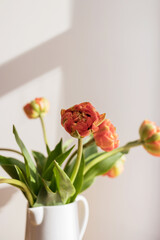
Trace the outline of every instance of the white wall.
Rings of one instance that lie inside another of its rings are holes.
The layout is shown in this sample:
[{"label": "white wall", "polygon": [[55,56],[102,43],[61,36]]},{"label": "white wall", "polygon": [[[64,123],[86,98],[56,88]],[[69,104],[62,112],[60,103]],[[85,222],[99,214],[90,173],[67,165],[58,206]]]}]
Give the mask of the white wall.
[{"label": "white wall", "polygon": [[45,1],[41,0],[34,0],[36,1],[29,0],[25,1],[21,0],[12,1],[8,0],[0,0],[0,20],[1,42],[0,49],[1,51],[0,62],[4,63],[29,50],[66,31],[70,27],[72,18],[72,0],[68,0],[66,1],[62,0],[56,1],[49,0]]},{"label": "white wall", "polygon": [[[37,122],[26,119],[21,109],[24,103],[36,96],[46,96],[51,102],[52,107],[50,114],[46,118],[50,141],[53,145],[64,131],[60,126],[58,113],[61,107],[67,107],[83,101],[91,101],[99,112],[105,112],[117,128],[120,137],[121,145],[127,142],[138,138],[138,129],[143,119],[148,118],[160,124],[159,105],[159,79],[160,49],[159,45],[160,35],[160,23],[159,14],[160,2],[156,0],[111,0],[90,0],[86,1],[80,0],[74,2],[68,1],[64,12],[56,5],[57,1],[45,1],[45,17],[40,17],[44,7],[41,0],[41,5],[35,5],[38,10],[36,11],[30,0],[26,9],[31,8],[36,17],[31,19],[31,22],[26,20],[25,5],[16,0],[14,5],[19,7],[19,11],[23,10],[23,16],[16,15],[16,7],[11,23],[16,26],[17,21],[25,22],[25,28],[14,28],[14,34],[12,38],[5,32],[4,42],[1,46],[2,56],[0,70],[1,88],[0,93],[4,96],[0,99],[1,119],[1,136],[0,145],[5,146],[16,147],[11,131],[11,124],[15,123],[28,148],[41,148],[41,132],[39,132]],[[85,193],[90,205],[90,218],[86,234],[84,239],[121,240],[156,240],[160,239],[159,223],[160,219],[158,210],[160,206],[159,175],[160,159],[149,155],[141,148],[131,150],[127,158],[124,174],[116,179],[109,179],[105,177],[99,177],[91,188]],[[1,226],[0,239],[6,240],[13,239],[22,240],[24,235],[25,209],[26,202],[20,192],[2,186],[1,190],[4,197],[0,199],[0,222]],[[9,56],[8,46],[17,42],[20,36],[25,36],[26,28],[31,28],[32,33],[28,33],[31,39],[29,44],[19,41],[21,46],[17,45],[14,52]],[[51,19],[54,23],[49,29],[51,2],[54,10],[58,12],[57,17],[61,16],[63,25],[58,33],[56,19]],[[5,27],[9,4],[8,1],[1,17]],[[34,29],[41,29],[42,22],[44,31],[39,34]],[[36,132],[37,139],[32,137],[32,131]],[[68,25],[64,25],[68,18]],[[18,220],[15,224],[15,215]],[[9,30],[12,25],[7,25]],[[32,129],[29,135],[28,129]],[[1,174],[5,173],[1,169]],[[19,206],[20,210],[15,209]],[[13,91],[16,87],[20,87]]]},{"label": "white wall", "polygon": [[[46,130],[49,132],[48,139],[52,148],[57,143],[56,140],[60,139],[60,124],[57,130],[57,125],[60,121],[60,110],[64,100],[62,87],[63,83],[63,75],[61,69],[57,68],[41,76],[40,78],[33,80],[4,96],[0,100],[0,108],[3,114],[2,114],[0,130],[1,134],[0,145],[2,147],[7,147],[19,150],[13,135],[12,132],[12,125],[14,124],[20,136],[29,150],[39,150],[45,154],[46,153],[43,138],[43,136],[39,120],[30,120],[24,115],[23,108],[24,104],[32,99],[36,96],[47,96],[47,97],[51,104],[49,114],[45,118],[46,126]],[[14,188],[7,185],[1,185],[0,188],[1,199],[0,202],[0,222],[1,228],[0,235],[0,239],[4,240],[17,239],[21,240],[24,239],[26,206],[26,201],[21,192]],[[7,176],[4,171],[0,168],[0,176]],[[12,154],[14,157],[19,159],[23,161],[17,154]],[[4,152],[0,154],[4,154],[7,156],[11,156],[11,153]],[[49,86],[53,86],[52,90]],[[10,231],[6,230],[10,228]]]}]

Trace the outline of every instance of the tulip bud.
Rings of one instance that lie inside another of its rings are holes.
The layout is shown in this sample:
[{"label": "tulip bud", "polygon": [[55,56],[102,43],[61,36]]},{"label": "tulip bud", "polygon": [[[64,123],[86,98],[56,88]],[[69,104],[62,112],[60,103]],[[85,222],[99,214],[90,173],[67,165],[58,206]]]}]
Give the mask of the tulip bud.
[{"label": "tulip bud", "polygon": [[95,141],[97,146],[99,146],[102,150],[107,151],[105,152],[111,151],[119,146],[118,133],[117,135],[116,130],[112,123],[107,119],[106,119],[98,126],[98,130],[93,134],[94,136]]},{"label": "tulip bud", "polygon": [[149,136],[151,136],[155,133],[157,128],[154,122],[152,122],[148,120],[144,120],[140,127],[139,132],[141,139],[141,140],[145,141],[147,139],[151,137]]},{"label": "tulip bud", "polygon": [[45,115],[48,112],[49,108],[49,103],[47,99],[43,98],[34,98],[36,99],[32,101],[24,106],[24,111],[28,117],[28,118],[35,119],[33,118],[37,118],[41,115]]},{"label": "tulip bud", "polygon": [[143,140],[143,145],[146,150],[151,154],[155,156],[160,156],[160,128],[156,126],[156,124],[155,123],[148,120],[145,120],[141,125],[139,131],[142,142]]},{"label": "tulip bud", "polygon": [[120,159],[116,161],[116,162],[113,166],[107,173],[103,174],[103,176],[107,176],[106,175],[109,177],[114,178],[120,175],[124,170],[124,165],[125,159],[126,161],[124,154]]}]

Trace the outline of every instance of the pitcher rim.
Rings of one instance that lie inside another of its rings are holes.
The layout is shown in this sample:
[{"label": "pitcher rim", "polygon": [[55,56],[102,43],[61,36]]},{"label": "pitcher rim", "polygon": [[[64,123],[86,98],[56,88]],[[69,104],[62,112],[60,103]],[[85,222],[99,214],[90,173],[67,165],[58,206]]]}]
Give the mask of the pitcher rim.
[{"label": "pitcher rim", "polygon": [[66,204],[53,205],[47,206],[44,205],[35,207],[26,207],[29,209],[37,209],[35,208],[39,209],[37,208],[43,208],[41,207],[46,208],[59,207],[65,207],[73,205],[77,203],[76,199],[74,202]]}]

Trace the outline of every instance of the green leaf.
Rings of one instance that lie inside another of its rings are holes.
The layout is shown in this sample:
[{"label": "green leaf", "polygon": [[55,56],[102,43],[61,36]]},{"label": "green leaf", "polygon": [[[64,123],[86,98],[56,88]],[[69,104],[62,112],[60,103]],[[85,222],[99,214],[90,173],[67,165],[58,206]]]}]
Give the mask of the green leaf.
[{"label": "green leaf", "polygon": [[60,165],[64,162],[71,152],[75,146],[76,145],[73,146],[68,150],[60,155],[55,159],[58,164]]},{"label": "green leaf", "polygon": [[50,150],[49,146],[46,144],[46,148],[48,155],[49,155],[51,151]]},{"label": "green leaf", "polygon": [[46,164],[44,168],[45,171],[50,165],[53,161],[54,159],[55,161],[56,157],[60,155],[61,153],[62,155],[62,139],[60,139],[59,143],[58,143],[53,151],[51,151],[47,159]]},{"label": "green leaf", "polygon": [[26,185],[22,182],[18,180],[14,179],[0,178],[0,183],[7,183],[14,186],[18,188],[25,193],[31,207],[33,204],[33,199],[30,191]]},{"label": "green leaf", "polygon": [[10,165],[4,165],[6,164],[2,165],[2,167],[7,174],[12,178],[20,180],[19,179],[19,177],[16,171],[16,168],[15,167]]},{"label": "green leaf", "polygon": [[20,181],[23,182],[27,185],[28,184],[26,178],[19,167],[17,166],[15,166],[15,168],[16,170]]},{"label": "green leaf", "polygon": [[[94,159],[96,157],[101,155],[102,154],[104,153],[97,153],[97,149],[95,148],[94,147],[91,151],[91,149],[89,146],[87,151],[84,150],[86,149],[83,149],[84,156],[84,160],[86,164],[87,163]],[[69,177],[70,177],[74,167],[76,159],[77,159],[77,155],[75,155],[70,164],[69,164],[65,167],[65,171]],[[88,154],[90,153],[91,155]],[[92,151],[92,155],[91,153]]]},{"label": "green leaf", "polygon": [[55,192],[56,192],[57,188],[56,181],[54,174],[53,174],[51,179],[50,184],[49,186],[52,191]]},{"label": "green leaf", "polygon": [[65,172],[68,176],[70,179],[74,166],[77,156],[75,156],[75,157],[70,164],[65,167],[64,170]]},{"label": "green leaf", "polygon": [[[83,144],[83,151],[85,162],[86,162],[88,157],[91,155],[93,155],[93,153],[97,154],[98,150],[96,145],[95,142],[90,143],[87,147],[86,145],[87,143],[93,139],[93,137],[91,136],[89,136],[86,141],[84,141],[85,144]],[[73,172],[73,167],[77,158],[77,154],[75,151],[76,155],[75,153],[71,159],[69,159],[69,160],[65,166],[64,171],[65,169],[65,171],[70,178],[71,174],[72,170]]]},{"label": "green leaf", "polygon": [[25,163],[26,173],[29,184],[29,185],[34,192],[37,192],[39,187],[39,179],[38,177],[36,168],[29,153],[21,139],[20,139],[15,127],[14,125],[13,128],[13,132],[15,136],[16,141],[19,146],[24,157]]},{"label": "green leaf", "polygon": [[37,201],[35,203],[33,207],[46,206],[61,205],[63,204],[61,200],[61,198],[58,192],[55,192],[55,193],[50,190],[47,191],[45,187],[43,186],[40,191],[38,195]]},{"label": "green leaf", "polygon": [[94,183],[95,179],[94,176],[93,178],[87,178],[83,180],[83,184],[81,190],[82,193],[84,191],[88,188]]},{"label": "green leaf", "polygon": [[32,151],[32,154],[36,162],[38,172],[41,174],[43,171],[44,167],[46,163],[46,159],[47,160],[45,156],[41,153],[36,151]]},{"label": "green leaf", "polygon": [[58,192],[56,191],[54,192],[49,188],[50,182],[47,181],[41,178],[42,183],[42,187],[38,195],[38,197],[36,202],[34,206],[35,207],[40,206],[44,206],[44,205],[46,206],[59,205],[63,204],[60,196]]},{"label": "green leaf", "polygon": [[25,159],[28,163],[29,167],[31,168],[34,173],[36,173],[36,168],[33,162],[31,157],[30,156],[30,155],[21,139],[20,139],[16,130],[15,126],[13,126],[13,132],[15,136],[16,141],[20,148],[23,155]]},{"label": "green leaf", "polygon": [[94,153],[86,158],[85,161],[86,165],[87,164],[97,157],[104,155],[106,152],[101,152],[99,153]]},{"label": "green leaf", "polygon": [[46,170],[43,175],[43,178],[47,180],[51,180],[53,173],[53,169],[55,165],[54,162],[54,160],[56,160],[56,162],[60,165],[64,162],[71,152],[74,147],[73,145],[69,150],[64,153],[61,154],[56,157],[55,158],[55,159],[53,159],[50,165]]},{"label": "green leaf", "polygon": [[33,182],[35,183],[35,179],[31,176],[30,169],[27,161],[25,159],[25,162],[26,174],[29,185],[31,185],[32,181]]},{"label": "green leaf", "polygon": [[61,197],[62,202],[65,204],[68,200],[71,196],[72,197],[75,192],[75,189],[69,178],[65,172],[64,172],[56,161],[54,161],[55,165],[54,172],[57,186],[59,194]]},{"label": "green leaf", "polygon": [[93,143],[85,148],[83,148],[84,156],[85,159],[94,153],[97,153],[98,151],[97,145],[96,145],[94,141]]},{"label": "green leaf", "polygon": [[77,196],[81,191],[82,186],[83,182],[83,178],[84,162],[84,154],[82,154],[82,156],[80,166],[76,177],[74,182],[74,186],[76,190],[75,194],[74,194],[72,198],[71,196],[70,202],[73,202]]},{"label": "green leaf", "polygon": [[8,165],[12,166],[16,165],[17,166],[24,172],[25,172],[25,164],[22,162],[16,159],[9,157],[7,157],[0,155],[0,163],[1,167],[3,165]]},{"label": "green leaf", "polygon": [[73,138],[68,139],[63,145],[62,148],[63,152],[67,151],[68,147],[73,143]]},{"label": "green leaf", "polygon": [[12,178],[19,179],[15,166],[18,166],[25,174],[25,164],[22,162],[18,160],[13,158],[7,157],[0,155],[0,164],[2,167]]},{"label": "green leaf", "polygon": [[119,160],[123,155],[124,154],[120,152],[118,153],[117,153],[111,156],[96,164],[84,175],[84,179],[82,189],[82,191],[86,190],[94,181],[94,178],[97,176],[102,175],[108,171],[110,170],[117,160]]},{"label": "green leaf", "polygon": [[[37,198],[33,191],[32,192],[32,188],[31,190],[30,188],[27,181],[26,177],[18,166],[15,166],[15,168],[16,170],[20,181],[26,184],[26,185],[32,194],[32,195],[34,198],[35,200]],[[24,194],[26,198],[26,194],[24,192]]]}]

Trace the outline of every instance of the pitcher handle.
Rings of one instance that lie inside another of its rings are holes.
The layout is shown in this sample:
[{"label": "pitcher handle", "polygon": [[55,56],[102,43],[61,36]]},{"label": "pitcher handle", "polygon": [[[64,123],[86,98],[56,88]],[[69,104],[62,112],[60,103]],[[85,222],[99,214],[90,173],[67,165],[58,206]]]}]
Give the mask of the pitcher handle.
[{"label": "pitcher handle", "polygon": [[82,202],[84,206],[84,211],[85,209],[84,213],[84,217],[80,231],[80,235],[79,239],[82,240],[84,234],[87,226],[89,215],[89,208],[88,203],[85,197],[81,195],[78,195],[76,199],[76,201],[80,201]]}]

